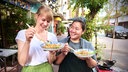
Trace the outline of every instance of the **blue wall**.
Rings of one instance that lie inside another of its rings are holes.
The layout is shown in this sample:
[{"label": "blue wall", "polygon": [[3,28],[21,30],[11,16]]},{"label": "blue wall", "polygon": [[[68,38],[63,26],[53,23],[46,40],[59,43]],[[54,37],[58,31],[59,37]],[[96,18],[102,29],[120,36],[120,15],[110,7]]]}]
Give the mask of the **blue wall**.
[{"label": "blue wall", "polygon": [[36,13],[38,9],[41,5],[42,4],[37,3],[35,4],[31,4],[30,7],[31,5],[30,11],[34,13]]}]

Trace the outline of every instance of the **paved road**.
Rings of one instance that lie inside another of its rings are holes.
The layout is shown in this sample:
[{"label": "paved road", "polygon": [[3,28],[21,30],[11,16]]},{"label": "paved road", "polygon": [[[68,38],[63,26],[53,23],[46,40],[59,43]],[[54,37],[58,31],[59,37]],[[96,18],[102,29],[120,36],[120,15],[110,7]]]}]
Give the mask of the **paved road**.
[{"label": "paved road", "polygon": [[124,70],[127,70],[127,72],[128,72],[128,67],[127,68],[128,64],[128,56],[127,58],[128,54],[128,39],[114,39],[106,37],[98,37],[98,41],[103,44],[106,44],[106,47],[103,51],[103,55],[104,59],[110,59],[112,44],[113,41],[113,49],[112,56],[112,60],[116,60],[117,61],[115,65],[115,66],[120,68]]}]

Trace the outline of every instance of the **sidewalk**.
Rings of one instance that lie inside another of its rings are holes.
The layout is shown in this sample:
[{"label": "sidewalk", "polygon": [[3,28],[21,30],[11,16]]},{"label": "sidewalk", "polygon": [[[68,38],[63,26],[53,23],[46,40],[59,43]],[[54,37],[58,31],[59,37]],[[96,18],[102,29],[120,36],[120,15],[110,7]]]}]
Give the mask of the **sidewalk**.
[{"label": "sidewalk", "polygon": [[118,67],[114,66],[111,68],[115,71],[113,72],[128,72],[128,70],[124,70]]}]

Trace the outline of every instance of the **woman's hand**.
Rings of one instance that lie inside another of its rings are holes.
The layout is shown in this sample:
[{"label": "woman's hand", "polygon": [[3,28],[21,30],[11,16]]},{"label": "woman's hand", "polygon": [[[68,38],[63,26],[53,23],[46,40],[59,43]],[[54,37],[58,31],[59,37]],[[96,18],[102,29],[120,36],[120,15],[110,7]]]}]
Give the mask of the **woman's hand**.
[{"label": "woman's hand", "polygon": [[35,29],[33,27],[29,27],[25,32],[26,40],[26,42],[24,42],[20,40],[17,41],[18,49],[18,61],[21,66],[25,66],[26,63],[29,57],[28,58],[29,54],[30,42],[33,37],[35,33]]},{"label": "woman's hand", "polygon": [[49,51],[49,55],[50,53],[49,58],[49,63],[52,64],[56,59],[56,51]]},{"label": "woman's hand", "polygon": [[77,57],[82,60],[87,60],[91,58],[92,57],[84,57],[86,58],[82,57]]},{"label": "woman's hand", "polygon": [[61,52],[65,55],[67,55],[70,50],[69,47],[68,43],[65,43],[64,49],[63,47],[61,50]]},{"label": "woman's hand", "polygon": [[50,55],[50,57],[55,57],[56,56],[56,52],[58,51],[49,51]]},{"label": "woman's hand", "polygon": [[31,41],[31,40],[33,37],[36,31],[35,30],[33,27],[29,27],[26,31],[25,33],[26,37],[26,41]]},{"label": "woman's hand", "polygon": [[79,59],[84,60],[85,60],[90,68],[92,68],[96,66],[97,66],[97,64],[96,60],[92,59],[94,58],[88,57],[84,58],[78,57]]},{"label": "woman's hand", "polygon": [[56,59],[55,64],[59,64],[58,65],[62,63],[63,60],[70,50],[69,47],[68,43],[65,43],[64,49],[63,47],[60,51],[60,53],[61,54],[57,55]]}]

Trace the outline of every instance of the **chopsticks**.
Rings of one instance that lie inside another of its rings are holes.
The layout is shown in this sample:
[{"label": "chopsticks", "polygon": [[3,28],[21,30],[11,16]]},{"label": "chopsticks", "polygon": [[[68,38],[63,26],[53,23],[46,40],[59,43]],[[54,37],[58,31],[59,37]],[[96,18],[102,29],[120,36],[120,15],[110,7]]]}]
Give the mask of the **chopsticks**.
[{"label": "chopsticks", "polygon": [[30,29],[30,25],[26,23],[26,24]]},{"label": "chopsticks", "polygon": [[[40,38],[36,35],[38,39],[42,42],[46,43],[44,44],[48,44],[52,41],[49,41],[47,42],[42,39],[39,39]],[[26,24],[30,29],[31,26],[30,25],[26,23]]]},{"label": "chopsticks", "polygon": [[74,53],[75,49],[73,49],[73,48],[69,46],[69,49],[73,51]]}]

